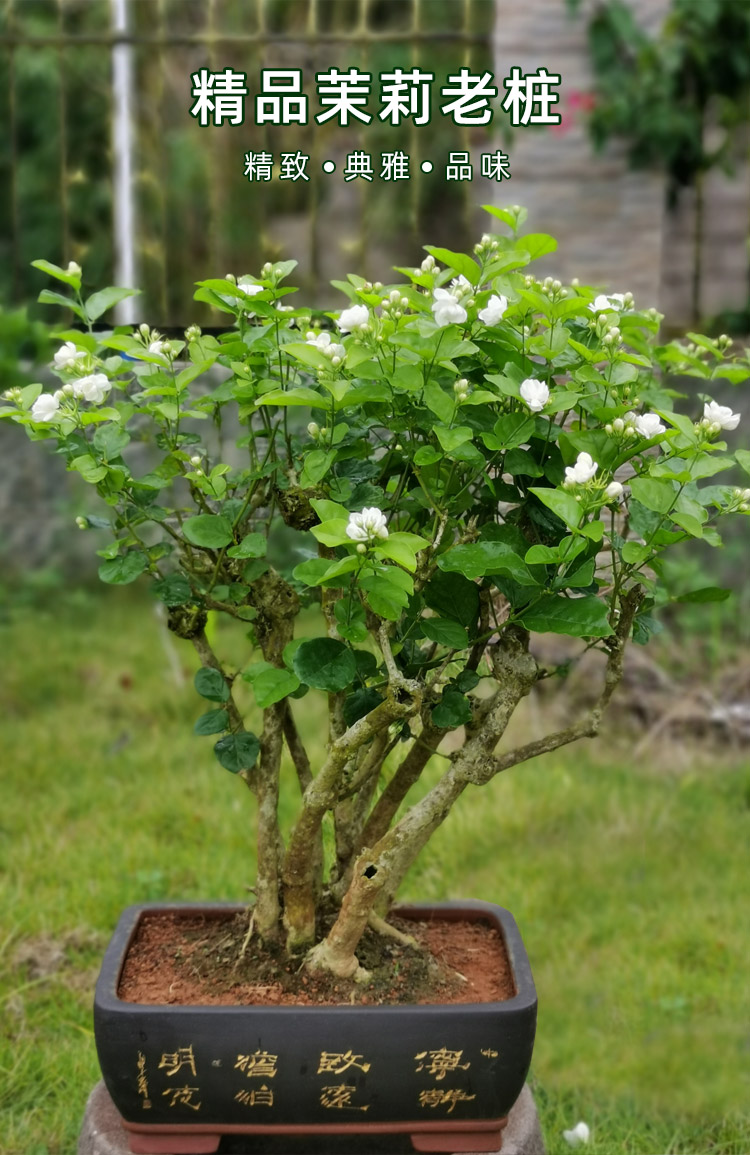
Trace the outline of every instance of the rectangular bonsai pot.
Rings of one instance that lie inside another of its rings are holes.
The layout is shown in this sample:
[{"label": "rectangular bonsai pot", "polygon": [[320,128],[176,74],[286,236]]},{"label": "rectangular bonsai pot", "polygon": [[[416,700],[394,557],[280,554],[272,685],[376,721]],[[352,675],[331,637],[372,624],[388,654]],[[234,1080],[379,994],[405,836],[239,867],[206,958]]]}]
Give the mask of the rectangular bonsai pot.
[{"label": "rectangular bonsai pot", "polygon": [[408,1133],[417,1150],[476,1150],[496,1150],[504,1121],[523,1087],[531,1060],[536,1022],[537,998],[529,962],[515,921],[509,911],[490,903],[468,901],[398,907],[402,918],[485,921],[497,929],[505,943],[517,994],[506,1001],[455,1005],[223,1006],[143,1005],[122,1001],[117,993],[124,960],[141,918],[152,911],[220,919],[244,909],[234,904],[146,904],[129,907],[121,917],[105,955],[95,994],[94,1021],[96,1043],[104,1081],[128,1131],[133,1152],[208,1152],[216,1150],[222,1134]]}]

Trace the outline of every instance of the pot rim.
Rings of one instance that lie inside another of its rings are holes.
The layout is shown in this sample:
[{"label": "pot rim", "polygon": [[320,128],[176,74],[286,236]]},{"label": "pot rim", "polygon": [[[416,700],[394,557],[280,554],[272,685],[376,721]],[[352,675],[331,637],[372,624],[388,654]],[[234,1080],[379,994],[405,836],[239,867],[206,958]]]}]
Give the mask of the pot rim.
[{"label": "pot rim", "polygon": [[248,905],[240,902],[179,902],[157,901],[132,904],[123,910],[104,955],[95,993],[96,1002],[102,1011],[114,1011],[125,1006],[136,1013],[178,1012],[190,1016],[204,1014],[208,1011],[219,1016],[268,1012],[281,1016],[369,1014],[375,1013],[393,1016],[434,1012],[437,1006],[443,1014],[457,1017],[488,1012],[488,1008],[521,1011],[537,1004],[537,994],[528,958],[516,921],[510,911],[493,903],[479,900],[453,900],[441,902],[409,903],[398,904],[394,910],[399,916],[416,920],[431,916],[452,921],[486,921],[500,932],[507,952],[517,992],[512,998],[500,1001],[452,1004],[429,1003],[425,1004],[363,1005],[341,1004],[319,1006],[299,1005],[231,1004],[196,1004],[136,1003],[121,999],[117,993],[124,961],[142,916],[154,913],[203,914],[213,918],[245,910]]}]

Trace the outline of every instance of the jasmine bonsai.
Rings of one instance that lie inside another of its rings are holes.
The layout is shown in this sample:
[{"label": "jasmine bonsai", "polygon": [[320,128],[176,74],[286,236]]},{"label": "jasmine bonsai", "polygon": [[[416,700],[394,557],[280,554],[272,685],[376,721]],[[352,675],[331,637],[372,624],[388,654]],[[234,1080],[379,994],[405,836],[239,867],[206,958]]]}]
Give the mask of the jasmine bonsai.
[{"label": "jasmine bonsai", "polygon": [[[103,515],[80,516],[79,524],[109,531],[98,574],[109,585],[145,580],[167,609],[170,629],[198,651],[197,692],[209,705],[194,726],[197,735],[213,735],[215,758],[248,787],[257,809],[257,875],[247,934],[283,942],[310,967],[361,979],[356,947],[366,926],[398,936],[386,920],[392,898],[418,854],[466,789],[484,786],[506,770],[596,733],[620,681],[627,643],[647,640],[661,598],[661,555],[689,537],[718,546],[720,519],[750,513],[750,490],[706,482],[738,464],[750,473],[750,453],[729,454],[721,433],[736,428],[740,417],[709,396],[717,379],[739,384],[750,376],[749,359],[730,355],[728,338],[659,342],[660,314],[637,306],[630,293],[598,295],[593,288],[530,275],[526,267],[556,247],[546,234],[522,234],[525,210],[488,208],[502,233],[484,235],[470,255],[429,246],[421,267],[398,269],[399,281],[384,286],[353,275],[338,284],[347,307],[317,319],[291,302],[293,261],[266,264],[257,275],[201,281],[195,296],[228,316],[228,332],[213,338],[192,325],[180,340],[167,340],[147,325],[94,333],[92,324],[130,291],[110,288],[83,297],[81,268],[34,262],[68,290],[40,298],[68,305],[82,326],[62,332],[52,367],[61,387],[48,393],[38,384],[6,391],[2,415],[55,447],[101,498]],[[500,745],[509,720],[536,682],[553,674],[534,658],[534,637],[547,631],[567,635],[602,653],[602,680],[595,706],[562,728],[514,749]],[[296,728],[295,701],[308,692],[326,697],[327,754],[314,765]],[[239,667],[226,661],[206,630],[209,614],[229,616],[247,633],[247,657]],[[703,391],[674,408],[669,373],[696,377]],[[285,840],[278,821],[280,790],[299,794],[297,819]],[[449,734],[452,742],[417,801],[410,793]],[[297,625],[300,608],[318,604],[320,629],[308,636]],[[325,934],[319,912],[334,902],[339,913]],[[332,828],[334,851],[324,856],[323,829]],[[298,781],[281,773],[286,754]],[[724,596],[711,588],[700,599]]]}]

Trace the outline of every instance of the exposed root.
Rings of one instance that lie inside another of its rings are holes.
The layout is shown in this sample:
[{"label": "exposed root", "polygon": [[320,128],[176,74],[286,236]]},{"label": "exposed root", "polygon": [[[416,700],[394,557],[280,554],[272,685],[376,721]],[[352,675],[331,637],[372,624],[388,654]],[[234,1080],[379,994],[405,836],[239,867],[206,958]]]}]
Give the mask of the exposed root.
[{"label": "exposed root", "polygon": [[372,977],[371,973],[359,965],[357,958],[352,954],[342,955],[332,950],[325,939],[310,950],[305,958],[304,967],[311,972],[321,971],[333,974],[339,978],[352,980],[356,982],[368,982]]},{"label": "exposed root", "polygon": [[245,936],[236,965],[244,958],[249,944],[251,940],[254,930],[255,912],[253,911],[250,916],[248,930]]},{"label": "exposed root", "polygon": [[399,930],[390,924],[383,918],[372,911],[369,916],[368,921],[368,925],[373,931],[381,936],[391,938],[403,945],[418,949],[418,944],[416,940],[413,936]]}]

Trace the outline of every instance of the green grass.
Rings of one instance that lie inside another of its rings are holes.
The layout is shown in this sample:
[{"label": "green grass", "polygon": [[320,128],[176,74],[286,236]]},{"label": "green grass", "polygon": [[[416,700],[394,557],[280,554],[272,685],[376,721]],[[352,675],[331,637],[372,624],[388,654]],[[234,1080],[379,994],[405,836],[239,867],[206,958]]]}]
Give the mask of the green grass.
[{"label": "green grass", "polygon": [[[747,761],[696,762],[691,771],[674,771],[664,753],[659,764],[629,766],[622,748],[610,756],[602,740],[512,771],[483,790],[469,791],[407,880],[406,895],[430,899],[466,896],[495,900],[515,912],[531,958],[541,1003],[532,1078],[550,1155],[569,1150],[560,1133],[583,1118],[592,1129],[591,1153],[744,1155],[750,1148],[750,921],[747,916],[750,768]],[[89,1005],[99,956],[122,906],[142,899],[244,898],[254,870],[252,799],[244,784],[214,764],[210,741],[189,732],[202,707],[191,687],[192,650],[166,638],[150,610],[126,591],[41,610],[23,609],[0,625],[2,790],[0,827],[0,1151],[4,1155],[73,1155],[86,1095],[98,1076]],[[298,703],[301,728],[314,740],[319,710],[311,696]],[[187,677],[179,687],[165,646],[174,646]]]}]

